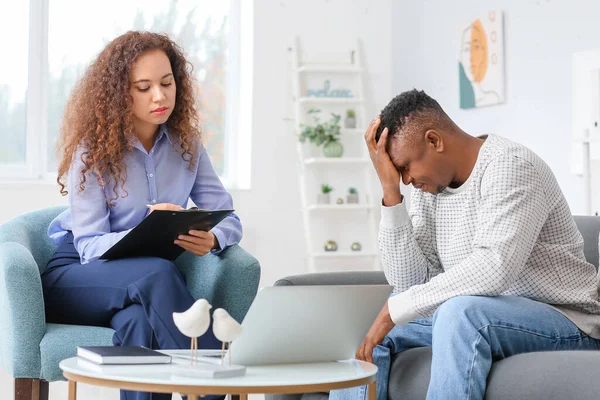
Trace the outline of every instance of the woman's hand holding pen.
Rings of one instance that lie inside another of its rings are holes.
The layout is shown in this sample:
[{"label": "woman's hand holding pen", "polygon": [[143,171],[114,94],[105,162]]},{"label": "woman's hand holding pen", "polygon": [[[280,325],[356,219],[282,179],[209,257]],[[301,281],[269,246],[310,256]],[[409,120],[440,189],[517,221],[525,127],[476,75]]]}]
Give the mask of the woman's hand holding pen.
[{"label": "woman's hand holding pen", "polygon": [[[202,256],[208,253],[213,249],[218,249],[220,246],[213,232],[200,231],[196,230],[191,230],[188,235],[179,235],[177,240],[173,242],[186,250],[198,256]],[[149,214],[155,210],[160,210],[177,211],[184,210],[184,208],[178,205],[167,203],[160,203],[155,205],[147,205],[150,210]]]},{"label": "woman's hand holding pen", "polygon": [[147,206],[150,210],[149,215],[152,211],[156,210],[160,210],[177,211],[184,210],[184,208],[178,205],[173,204],[169,203],[158,203],[160,204],[151,205],[147,205]]},{"label": "woman's hand holding pen", "polygon": [[191,230],[188,235],[179,235],[177,240],[174,243],[186,250],[198,256],[202,256],[208,253],[213,249],[219,249],[219,244],[213,232],[209,231],[208,232],[204,231]]}]

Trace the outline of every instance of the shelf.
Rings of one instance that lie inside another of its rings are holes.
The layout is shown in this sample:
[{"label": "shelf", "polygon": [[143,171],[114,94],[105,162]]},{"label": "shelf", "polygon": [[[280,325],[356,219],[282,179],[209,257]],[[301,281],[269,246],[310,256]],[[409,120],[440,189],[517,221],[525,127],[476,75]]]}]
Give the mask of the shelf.
[{"label": "shelf", "polygon": [[[366,132],[366,128],[362,129],[355,129],[341,128],[340,130],[340,134],[345,135],[362,135]],[[297,128],[296,131],[297,134],[300,135],[303,129]]]},{"label": "shelf", "polygon": [[364,129],[353,129],[343,128],[339,130],[341,134],[354,135],[364,135],[366,128]]},{"label": "shelf", "polygon": [[323,211],[334,210],[338,211],[345,210],[370,210],[376,208],[375,206],[368,204],[314,204],[307,207],[306,209],[310,211]]},{"label": "shelf", "polygon": [[351,65],[347,65],[339,64],[341,65],[331,64],[316,64],[312,65],[307,65],[301,66],[296,70],[299,72],[328,72],[351,73],[358,73],[363,72],[363,68],[361,68]]},{"label": "shelf", "polygon": [[359,97],[354,98],[334,97],[299,97],[297,101],[301,104],[330,104],[334,105],[337,104],[342,105],[359,104],[363,102],[362,98],[357,98]]},{"label": "shelf", "polygon": [[330,252],[324,252],[312,253],[311,256],[317,258],[347,258],[368,257],[376,257],[377,255],[376,253],[361,251],[352,252],[346,251],[332,251]]},{"label": "shelf", "polygon": [[370,162],[370,159],[366,158],[358,157],[348,157],[344,158],[344,157],[335,158],[331,157],[332,158],[320,157],[314,157],[312,158],[308,158],[304,160],[305,165],[317,165],[321,164],[326,165],[334,165],[339,164],[337,165],[356,164],[365,164]]}]

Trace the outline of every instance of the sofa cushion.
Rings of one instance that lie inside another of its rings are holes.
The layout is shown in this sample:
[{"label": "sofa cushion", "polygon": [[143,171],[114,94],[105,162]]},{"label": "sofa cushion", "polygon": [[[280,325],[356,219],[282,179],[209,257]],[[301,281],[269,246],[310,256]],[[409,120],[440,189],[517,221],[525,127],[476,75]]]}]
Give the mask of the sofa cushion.
[{"label": "sofa cushion", "polygon": [[544,400],[575,399],[579,400],[596,399],[600,398],[600,381],[598,377],[598,367],[600,363],[600,351],[558,351],[556,352],[542,352],[522,354],[508,358],[494,364],[488,382],[486,398],[491,400],[520,398],[531,400]]},{"label": "sofa cushion", "polygon": [[388,283],[383,271],[354,271],[352,272],[334,272],[312,273],[285,277],[275,282],[274,286],[289,286],[294,285],[298,286],[317,285],[387,285]]},{"label": "sofa cushion", "polygon": [[[557,351],[520,354],[494,363],[489,375],[486,400],[526,399],[531,400],[554,400],[575,399],[579,400],[598,399],[600,392],[600,381],[597,377],[597,370],[600,363],[600,351]],[[431,369],[431,347],[409,349],[396,356],[392,362],[389,383],[388,399],[393,400],[425,400]]]},{"label": "sofa cushion", "polygon": [[394,357],[390,370],[388,395],[388,399],[393,400],[400,400],[425,399],[431,371],[431,347],[423,347],[421,348],[413,348],[401,353]]},{"label": "sofa cushion", "polygon": [[600,217],[596,216],[573,216],[577,226],[584,240],[584,253],[586,260],[594,265],[598,270],[599,262],[599,247],[598,242],[600,231]]}]

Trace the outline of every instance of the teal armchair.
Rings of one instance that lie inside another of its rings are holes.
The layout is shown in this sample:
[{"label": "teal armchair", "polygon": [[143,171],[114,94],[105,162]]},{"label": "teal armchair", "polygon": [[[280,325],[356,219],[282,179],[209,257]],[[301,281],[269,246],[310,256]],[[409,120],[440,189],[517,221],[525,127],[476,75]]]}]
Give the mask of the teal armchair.
[{"label": "teal armchair", "polygon": [[[48,382],[64,379],[58,365],[61,360],[76,355],[76,346],[91,345],[112,345],[113,330],[109,328],[46,323],[41,278],[48,261],[56,247],[49,239],[46,232],[49,224],[66,207],[54,207],[26,213],[0,224],[0,366],[15,379],[15,400],[48,400]],[[236,244],[221,252],[218,256],[211,254],[202,257],[198,257],[186,252],[176,260],[176,264],[185,275],[188,287],[195,298],[205,298],[216,308],[221,307],[229,311],[231,315],[239,321],[243,319],[257,292],[260,276],[260,266],[257,260]]]}]

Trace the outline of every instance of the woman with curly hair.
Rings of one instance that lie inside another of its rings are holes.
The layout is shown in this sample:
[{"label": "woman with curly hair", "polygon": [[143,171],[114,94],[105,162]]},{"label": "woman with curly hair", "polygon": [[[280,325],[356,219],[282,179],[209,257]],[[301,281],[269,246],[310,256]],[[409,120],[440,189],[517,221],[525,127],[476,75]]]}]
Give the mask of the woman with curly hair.
[{"label": "woman with curly hair", "polygon": [[[219,180],[200,141],[199,121],[195,106],[194,80],[182,50],[164,34],[131,31],[115,39],[105,47],[78,83],[66,108],[59,147],[63,152],[57,180],[63,195],[68,195],[70,207],[51,223],[48,234],[58,247],[42,277],[47,318],[49,322],[110,327],[114,329],[113,344],[143,346],[158,349],[188,348],[190,342],[173,323],[172,313],[187,310],[194,302],[182,275],[172,262],[154,257],[102,260],[98,258],[137,225],[153,210],[182,210],[190,198],[199,208],[232,209],[232,199]],[[210,252],[217,253],[242,239],[242,228],[238,217],[232,213],[210,232],[190,231],[188,235],[181,235],[174,243],[200,257]],[[121,391],[121,399],[171,399],[170,395]],[[210,330],[200,338],[199,348],[220,348],[220,344]]]}]

